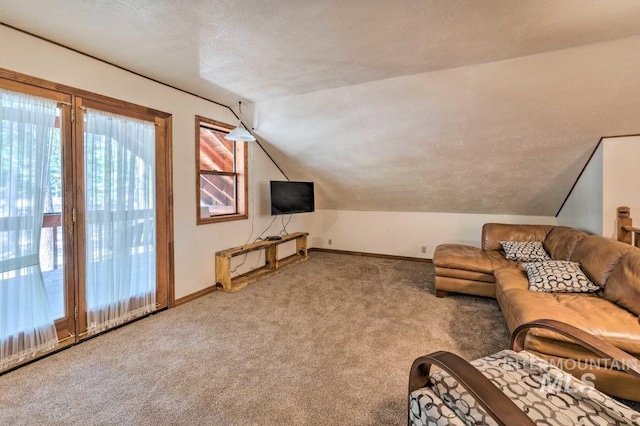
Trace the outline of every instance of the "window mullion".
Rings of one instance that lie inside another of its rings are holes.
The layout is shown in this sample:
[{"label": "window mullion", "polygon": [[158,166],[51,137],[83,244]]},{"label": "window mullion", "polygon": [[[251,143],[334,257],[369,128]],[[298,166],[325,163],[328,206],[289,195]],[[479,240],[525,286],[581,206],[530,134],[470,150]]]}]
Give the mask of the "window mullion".
[{"label": "window mullion", "polygon": [[235,172],[227,172],[212,170],[200,170],[200,174],[210,175],[229,176],[235,176],[238,174]]}]

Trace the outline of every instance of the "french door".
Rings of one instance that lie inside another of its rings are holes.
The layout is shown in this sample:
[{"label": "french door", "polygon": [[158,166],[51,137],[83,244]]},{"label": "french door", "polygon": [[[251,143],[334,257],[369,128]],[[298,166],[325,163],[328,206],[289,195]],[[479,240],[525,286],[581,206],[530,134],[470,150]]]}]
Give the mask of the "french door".
[{"label": "french door", "polygon": [[172,235],[170,185],[170,115],[81,91],[53,89],[0,77],[0,190],[2,194],[0,201],[0,372],[54,349],[60,348],[167,306],[171,303],[172,285]]}]

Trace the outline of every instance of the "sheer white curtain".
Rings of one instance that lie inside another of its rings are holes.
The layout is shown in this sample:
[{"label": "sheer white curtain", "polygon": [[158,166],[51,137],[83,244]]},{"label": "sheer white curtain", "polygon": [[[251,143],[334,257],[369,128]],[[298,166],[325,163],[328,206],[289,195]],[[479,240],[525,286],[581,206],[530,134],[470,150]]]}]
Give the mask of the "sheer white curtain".
[{"label": "sheer white curtain", "polygon": [[58,342],[54,321],[51,315],[39,262],[40,237],[43,221],[45,187],[48,177],[49,157],[54,143],[60,138],[55,130],[57,105],[55,101],[0,89],[0,240],[0,369],[34,356],[37,352],[52,349]]},{"label": "sheer white curtain", "polygon": [[156,310],[156,241],[155,196],[155,124],[148,122],[96,110],[88,109],[85,113],[84,148],[85,195],[86,203],[86,281],[88,332],[93,334],[125,322],[135,317]]}]

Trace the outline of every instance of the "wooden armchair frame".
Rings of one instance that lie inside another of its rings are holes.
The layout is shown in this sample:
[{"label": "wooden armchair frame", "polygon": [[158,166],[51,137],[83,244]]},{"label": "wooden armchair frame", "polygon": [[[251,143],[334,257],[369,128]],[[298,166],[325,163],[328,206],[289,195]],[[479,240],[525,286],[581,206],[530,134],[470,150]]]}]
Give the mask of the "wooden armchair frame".
[{"label": "wooden armchair frame", "polygon": [[[409,384],[409,394],[418,389],[431,386],[430,379],[431,366],[435,365],[445,371],[461,385],[486,411],[499,425],[534,425],[533,421],[520,410],[515,403],[500,391],[494,384],[467,361],[450,352],[439,351],[416,359],[413,363],[410,371]],[[511,339],[511,347],[516,353],[523,350],[527,333],[534,328],[546,329],[572,339],[584,347],[603,357],[612,359],[625,368],[627,372],[640,378],[640,368],[638,360],[629,354],[610,344],[597,338],[586,332],[570,325],[555,320],[543,319],[523,324],[515,329]],[[410,411],[408,411],[408,422],[410,425]]]}]

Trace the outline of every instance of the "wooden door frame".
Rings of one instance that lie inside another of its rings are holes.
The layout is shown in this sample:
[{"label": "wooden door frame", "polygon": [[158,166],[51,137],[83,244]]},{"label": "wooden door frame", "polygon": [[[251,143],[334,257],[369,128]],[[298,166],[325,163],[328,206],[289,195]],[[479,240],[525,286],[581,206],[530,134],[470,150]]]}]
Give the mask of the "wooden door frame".
[{"label": "wooden door frame", "polygon": [[[81,268],[85,265],[78,260],[84,255],[79,251],[84,251],[78,230],[77,223],[83,219],[79,213],[84,212],[84,202],[82,174],[78,174],[82,146],[82,107],[85,103],[99,105],[109,112],[145,119],[156,123],[156,217],[157,231],[156,240],[157,290],[157,309],[175,307],[174,237],[173,206],[172,115],[168,113],[117,99],[5,69],[0,67],[0,87],[24,93],[45,97],[56,100],[65,106],[61,109],[61,129],[63,141],[63,161],[70,161],[73,167],[63,167],[63,185],[64,195],[63,216],[65,231],[64,253],[65,283],[65,290],[74,297],[67,297],[67,317],[62,321],[55,322],[60,342],[51,352],[59,350],[78,341],[78,330],[86,330],[86,317],[81,320],[82,315],[78,315],[77,322],[73,312],[80,311],[81,303],[86,305],[82,292],[77,289],[85,288],[77,284],[81,276]],[[8,371],[30,361],[26,361],[9,367]],[[84,320],[84,329],[78,326]],[[74,224],[74,207],[76,212]]]},{"label": "wooden door frame", "polygon": [[[74,96],[75,116],[75,135],[84,135],[84,115],[87,108],[103,111],[150,122],[156,126],[155,141],[156,179],[156,262],[156,310],[174,306],[173,265],[172,259],[173,237],[171,179],[171,167],[172,163],[170,134],[167,129],[171,130],[171,116],[159,118],[158,114],[150,113],[148,109],[120,101],[116,101],[98,96]],[[83,245],[86,238],[85,209],[84,166],[83,139],[76,136],[75,156],[76,206],[76,247],[78,294],[77,303],[79,314],[77,321],[78,339],[90,337],[87,333],[86,278],[86,253]]]}]

